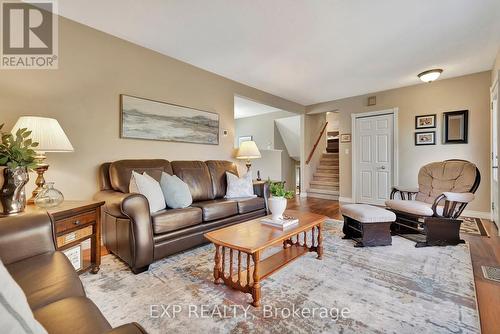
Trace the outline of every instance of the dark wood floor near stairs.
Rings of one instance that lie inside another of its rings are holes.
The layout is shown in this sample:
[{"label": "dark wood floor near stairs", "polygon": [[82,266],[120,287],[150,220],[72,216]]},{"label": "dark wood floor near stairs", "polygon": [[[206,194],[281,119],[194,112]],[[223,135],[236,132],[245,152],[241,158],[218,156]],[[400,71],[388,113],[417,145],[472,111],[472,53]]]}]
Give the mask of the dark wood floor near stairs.
[{"label": "dark wood floor near stairs", "polygon": [[[482,219],[490,237],[485,237],[466,234],[464,238],[469,243],[470,247],[476,290],[479,312],[480,314],[482,334],[487,334],[500,333],[500,283],[484,279],[481,266],[486,265],[500,267],[500,239],[497,228],[492,221]],[[296,198],[289,201],[287,208],[302,211],[307,211],[324,215],[336,219],[342,219],[340,212],[340,203],[336,201],[313,198]]]}]

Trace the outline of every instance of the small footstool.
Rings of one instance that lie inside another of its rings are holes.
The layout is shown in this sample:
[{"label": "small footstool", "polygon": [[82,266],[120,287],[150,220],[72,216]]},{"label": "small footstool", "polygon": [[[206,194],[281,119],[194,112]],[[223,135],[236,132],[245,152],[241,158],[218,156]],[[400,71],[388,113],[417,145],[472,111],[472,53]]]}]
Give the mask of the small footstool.
[{"label": "small footstool", "polygon": [[396,215],[392,212],[385,209],[365,204],[349,204],[341,207],[341,212],[344,218],[343,231],[345,235],[343,239],[352,239],[356,242],[354,246],[356,247],[373,246],[382,246],[391,245],[392,241],[390,227],[392,223],[396,220]]}]

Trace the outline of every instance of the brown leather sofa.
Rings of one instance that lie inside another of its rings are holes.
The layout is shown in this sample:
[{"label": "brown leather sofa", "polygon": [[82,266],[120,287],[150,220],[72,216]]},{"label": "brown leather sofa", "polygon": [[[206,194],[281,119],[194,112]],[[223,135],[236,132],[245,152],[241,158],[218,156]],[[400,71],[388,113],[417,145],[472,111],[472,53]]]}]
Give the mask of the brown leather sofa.
[{"label": "brown leather sofa", "polygon": [[[151,263],[167,256],[208,242],[202,235],[208,231],[267,215],[267,185],[262,182],[254,184],[254,191],[258,198],[231,200],[224,198],[226,191],[226,171],[238,174],[235,163],[220,160],[202,161],[170,161],[159,159],[154,160],[123,160],[102,164],[99,171],[100,191],[93,198],[107,202],[103,208],[103,237],[106,248],[127,263],[135,274],[146,271]],[[159,181],[162,172],[177,176],[187,183],[193,198],[193,203],[190,207],[182,209],[168,209],[150,214],[148,202],[144,196],[136,193],[129,193],[129,183],[132,171],[140,173],[146,172]]]},{"label": "brown leather sofa", "polygon": [[87,298],[81,282],[75,270],[64,254],[55,250],[53,229],[49,216],[45,213],[34,213],[10,217],[0,218],[0,258],[11,275],[25,293],[29,305],[33,312],[34,316],[49,333],[59,333],[63,334],[72,333],[92,334],[105,333],[121,334],[146,333],[137,323],[130,323],[113,329],[93,302]]}]

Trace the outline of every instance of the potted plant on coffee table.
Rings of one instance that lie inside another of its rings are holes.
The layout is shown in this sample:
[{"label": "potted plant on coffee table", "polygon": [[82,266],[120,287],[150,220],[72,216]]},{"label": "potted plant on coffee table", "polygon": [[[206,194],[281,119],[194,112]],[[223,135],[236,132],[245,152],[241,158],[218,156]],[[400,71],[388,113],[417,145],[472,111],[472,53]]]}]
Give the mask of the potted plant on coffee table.
[{"label": "potted plant on coffee table", "polygon": [[34,142],[29,138],[32,132],[25,128],[18,129],[14,135],[10,133],[6,133],[2,131],[4,124],[0,124],[0,131],[1,138],[0,143],[0,215],[4,215],[15,214],[24,211],[26,205],[25,186],[29,179],[28,171],[36,166],[34,148],[38,146],[38,142]]},{"label": "potted plant on coffee table", "polygon": [[273,182],[268,179],[269,191],[271,196],[268,200],[269,210],[271,211],[273,220],[278,220],[282,218],[287,205],[287,200],[294,197],[293,191],[288,191],[285,189],[284,182]]}]

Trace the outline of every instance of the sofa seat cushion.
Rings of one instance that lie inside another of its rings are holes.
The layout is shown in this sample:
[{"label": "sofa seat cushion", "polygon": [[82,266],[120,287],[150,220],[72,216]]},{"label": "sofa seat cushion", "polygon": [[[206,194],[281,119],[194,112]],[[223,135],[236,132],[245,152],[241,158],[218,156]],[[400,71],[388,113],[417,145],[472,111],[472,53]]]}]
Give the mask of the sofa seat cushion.
[{"label": "sofa seat cushion", "polygon": [[238,207],[238,213],[241,214],[259,210],[264,209],[265,209],[265,200],[261,197],[251,197],[249,198],[245,198],[237,199]]},{"label": "sofa seat cushion", "polygon": [[86,333],[103,333],[111,329],[110,325],[93,302],[89,299],[85,297],[70,297],[55,302],[40,308],[34,311],[34,316],[50,334]]},{"label": "sofa seat cushion", "polygon": [[387,207],[393,210],[401,212],[420,216],[424,216],[428,217],[433,216],[432,204],[414,200],[387,200],[385,203]]},{"label": "sofa seat cushion", "polygon": [[359,222],[366,223],[371,223],[392,222],[396,221],[396,215],[391,211],[378,207],[370,205],[364,204],[348,204],[341,207],[341,211],[342,215],[353,219]]},{"label": "sofa seat cushion", "polygon": [[177,230],[191,226],[199,224],[202,222],[202,210],[197,207],[187,207],[189,208],[176,209],[172,209],[160,211],[152,214],[151,219],[152,217],[153,230],[155,234],[161,234]]},{"label": "sofa seat cushion", "polygon": [[9,272],[23,290],[27,297],[28,303],[33,310],[64,298],[76,296],[86,296],[81,282],[74,268],[64,254],[60,252],[50,252],[35,256],[5,266]]},{"label": "sofa seat cushion", "polygon": [[192,207],[193,206],[201,208],[204,222],[211,221],[228,217],[238,214],[238,205],[236,201],[223,199],[219,199],[217,200],[211,200],[192,203]]}]

